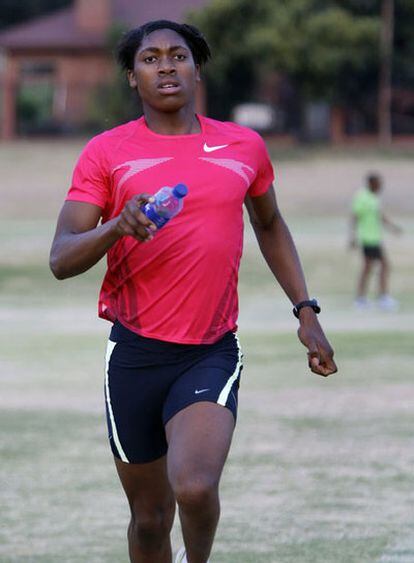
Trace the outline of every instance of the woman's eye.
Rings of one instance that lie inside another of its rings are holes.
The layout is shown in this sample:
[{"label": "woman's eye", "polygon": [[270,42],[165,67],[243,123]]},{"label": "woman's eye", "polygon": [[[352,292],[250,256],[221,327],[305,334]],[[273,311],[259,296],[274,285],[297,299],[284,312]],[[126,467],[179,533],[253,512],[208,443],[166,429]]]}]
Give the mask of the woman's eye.
[{"label": "woman's eye", "polygon": [[151,63],[155,61],[156,59],[156,57],[154,56],[147,56],[149,57],[145,57],[144,62],[147,63]]},{"label": "woman's eye", "polygon": [[186,59],[186,55],[182,54],[176,54],[175,57],[177,60],[182,61]]}]

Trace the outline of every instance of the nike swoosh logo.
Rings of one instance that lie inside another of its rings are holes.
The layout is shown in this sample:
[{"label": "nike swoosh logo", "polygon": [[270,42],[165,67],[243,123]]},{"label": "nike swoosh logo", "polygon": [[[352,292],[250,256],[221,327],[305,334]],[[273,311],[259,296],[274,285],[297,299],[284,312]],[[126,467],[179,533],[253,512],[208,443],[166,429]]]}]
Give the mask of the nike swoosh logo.
[{"label": "nike swoosh logo", "polygon": [[198,394],[206,392],[210,390],[211,389],[205,389],[197,390],[196,388],[195,393],[196,394]]},{"label": "nike swoosh logo", "polygon": [[208,146],[207,143],[204,143],[203,150],[208,153],[213,152],[217,150],[225,148],[229,146],[228,144],[216,146]]}]

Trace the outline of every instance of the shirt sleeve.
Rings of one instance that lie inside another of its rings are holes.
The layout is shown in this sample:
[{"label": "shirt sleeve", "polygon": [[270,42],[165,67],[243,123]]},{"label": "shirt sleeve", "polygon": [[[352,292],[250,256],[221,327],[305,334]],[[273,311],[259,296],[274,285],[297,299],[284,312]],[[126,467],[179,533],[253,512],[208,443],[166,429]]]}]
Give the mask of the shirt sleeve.
[{"label": "shirt sleeve", "polygon": [[72,178],[72,182],[65,201],[77,201],[95,204],[103,209],[108,203],[110,196],[108,168],[106,162],[105,156],[99,143],[95,137],[86,146],[82,152],[75,167]]},{"label": "shirt sleeve", "polygon": [[257,147],[258,169],[256,177],[252,184],[250,186],[248,193],[251,197],[256,197],[262,195],[267,192],[268,189],[274,180],[274,171],[264,140],[257,134]]}]

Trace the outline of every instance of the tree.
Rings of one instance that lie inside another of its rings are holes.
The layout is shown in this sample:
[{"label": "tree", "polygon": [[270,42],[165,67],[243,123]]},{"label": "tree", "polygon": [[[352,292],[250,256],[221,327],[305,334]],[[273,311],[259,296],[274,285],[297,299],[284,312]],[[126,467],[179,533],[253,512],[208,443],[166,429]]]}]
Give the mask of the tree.
[{"label": "tree", "polygon": [[232,107],[236,104],[251,99],[251,93],[257,80],[258,74],[257,61],[251,57],[250,37],[256,28],[261,26],[268,16],[269,12],[269,2],[261,0],[253,2],[246,0],[214,0],[205,9],[191,15],[190,19],[203,30],[212,48],[213,62],[206,70],[209,111],[218,118],[227,118]]},{"label": "tree", "polygon": [[[378,61],[378,51],[379,17],[372,15],[355,13],[334,1],[308,0],[287,0],[276,2],[272,0],[215,0],[193,19],[205,32],[212,45],[215,60],[207,77],[217,96],[227,96],[241,75],[241,85],[248,85],[250,92],[239,92],[233,102],[252,93],[253,85],[259,76],[272,69],[287,74],[298,86],[305,98],[325,100],[335,103],[346,103],[358,96],[363,88],[369,87],[376,72]],[[228,101],[222,100],[222,107],[228,107]]]}]

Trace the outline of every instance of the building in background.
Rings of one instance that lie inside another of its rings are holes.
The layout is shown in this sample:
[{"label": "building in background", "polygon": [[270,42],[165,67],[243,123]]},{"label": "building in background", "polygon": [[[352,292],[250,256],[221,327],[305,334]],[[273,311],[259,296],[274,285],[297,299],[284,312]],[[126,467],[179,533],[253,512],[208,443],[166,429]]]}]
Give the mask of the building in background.
[{"label": "building in background", "polygon": [[[159,0],[152,2],[141,0],[75,0],[70,7],[12,27],[0,33],[0,103],[1,135],[2,139],[11,139],[19,134],[30,133],[77,132],[84,127],[94,95],[99,88],[103,88],[113,80],[114,72],[113,56],[108,48],[111,31],[118,25],[130,29],[153,19],[170,19],[183,22],[188,11],[203,7],[209,0]],[[198,111],[203,110],[203,92],[201,87],[198,98]]]}]

